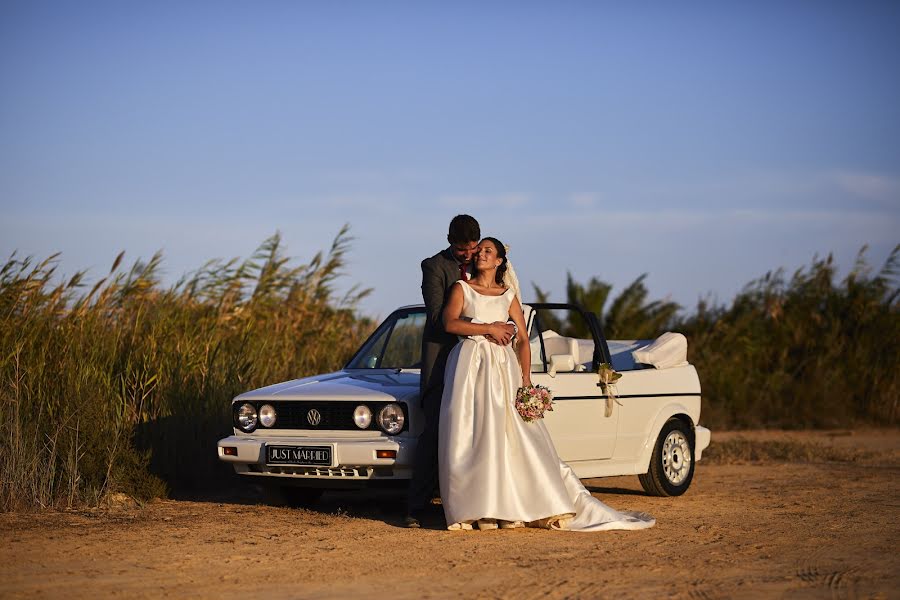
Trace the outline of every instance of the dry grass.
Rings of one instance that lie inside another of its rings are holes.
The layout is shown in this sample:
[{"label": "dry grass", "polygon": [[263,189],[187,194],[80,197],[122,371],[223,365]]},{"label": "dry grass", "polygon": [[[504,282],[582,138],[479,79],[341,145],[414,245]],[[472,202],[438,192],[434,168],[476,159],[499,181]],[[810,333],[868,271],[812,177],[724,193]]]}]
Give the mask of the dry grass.
[{"label": "dry grass", "polygon": [[[330,249],[297,266],[283,255],[278,235],[266,240],[248,260],[211,261],[170,288],[160,285],[161,255],[123,269],[120,254],[107,276],[88,289],[82,272],[61,283],[56,275],[57,255],[39,262],[13,255],[0,269],[0,400],[5,420],[0,442],[0,509],[97,504],[110,494],[125,493],[137,499],[163,495],[167,487],[206,486],[224,477],[213,450],[216,438],[230,430],[229,399],[246,389],[340,368],[374,325],[355,310],[368,291],[355,289],[338,298],[332,284],[342,274],[350,239],[344,227]],[[710,307],[701,302],[694,314],[678,320],[672,302],[649,301],[641,277],[616,298],[608,299],[610,286],[593,278],[585,288],[569,278],[568,298],[598,312],[612,336],[647,337],[671,328],[688,334],[692,361],[697,366],[704,389],[702,422],[714,429],[758,427],[847,427],[859,422],[894,426],[900,417],[900,325],[896,277],[900,264],[900,245],[880,271],[872,277],[861,253],[855,268],[840,285],[834,282],[835,268],[830,257],[798,271],[788,281],[780,270],[748,285],[729,307]],[[867,453],[801,441],[731,440],[714,442],[703,457],[711,462],[824,461],[856,462],[867,459]]]},{"label": "dry grass", "polygon": [[714,428],[843,428],[860,424],[896,425],[900,419],[900,309],[897,276],[900,271],[900,246],[896,247],[882,268],[873,275],[861,250],[855,266],[843,281],[836,282],[836,267],[831,257],[814,260],[809,268],[799,269],[789,278],[779,269],[748,285],[729,307],[711,307],[701,302],[695,314],[675,325],[690,339],[689,360],[696,366],[704,387],[703,420]]},{"label": "dry grass", "polygon": [[95,504],[110,493],[123,492],[140,499],[165,494],[165,485],[194,484],[211,475],[216,435],[230,430],[229,400],[239,392],[267,384],[340,368],[373,325],[355,314],[355,306],[368,291],[354,289],[342,298],[334,297],[333,282],[342,272],[350,239],[344,227],[328,252],[317,255],[308,263],[294,267],[282,253],[278,235],[268,239],[249,260],[212,261],[171,288],[163,288],[159,279],[160,255],[122,271],[120,254],[108,275],[88,290],[83,286],[84,272],[56,284],[56,255],[41,262],[11,257],[0,271],[0,398],[6,419],[0,442],[0,509]]},{"label": "dry grass", "polygon": [[787,439],[763,440],[739,436],[719,442],[713,441],[703,453],[701,462],[712,464],[737,464],[783,462],[802,463],[835,462],[856,463],[874,458],[878,454],[861,448],[833,446],[816,442]]},{"label": "dry grass", "polygon": [[[880,271],[873,274],[862,249],[851,272],[841,281],[836,281],[836,266],[830,255],[788,276],[779,268],[748,284],[730,305],[715,305],[701,299],[692,315],[678,316],[679,305],[667,300],[650,300],[642,275],[613,298],[610,284],[593,277],[584,285],[568,277],[566,299],[598,314],[608,339],[648,339],[669,330],[682,332],[689,338],[689,359],[696,367],[703,385],[703,422],[716,429],[761,428],[840,428],[861,424],[896,425],[900,419],[900,309],[897,276],[900,271],[900,245],[896,246]],[[569,336],[584,337],[587,329],[581,322],[556,323],[547,318],[548,326]],[[551,300],[537,285],[533,288],[538,301]]]}]

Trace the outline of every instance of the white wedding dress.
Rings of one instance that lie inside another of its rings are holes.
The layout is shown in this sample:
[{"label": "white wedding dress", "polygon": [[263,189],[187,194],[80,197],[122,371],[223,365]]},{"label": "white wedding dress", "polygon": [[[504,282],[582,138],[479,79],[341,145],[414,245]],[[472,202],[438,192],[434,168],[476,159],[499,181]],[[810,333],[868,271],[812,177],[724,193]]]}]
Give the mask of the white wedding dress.
[{"label": "white wedding dress", "polygon": [[[499,346],[478,335],[464,339],[453,349],[447,362],[439,428],[439,473],[441,497],[447,523],[452,529],[463,528],[480,519],[527,523],[533,526],[580,531],[649,528],[656,521],[645,513],[617,512],[590,495],[569,466],[560,459],[542,420],[526,423],[515,409],[515,394],[522,381],[520,366],[512,346]],[[507,320],[514,293],[510,288],[501,296],[487,296],[478,293],[465,282],[459,281],[464,293],[463,317],[486,323]]]}]

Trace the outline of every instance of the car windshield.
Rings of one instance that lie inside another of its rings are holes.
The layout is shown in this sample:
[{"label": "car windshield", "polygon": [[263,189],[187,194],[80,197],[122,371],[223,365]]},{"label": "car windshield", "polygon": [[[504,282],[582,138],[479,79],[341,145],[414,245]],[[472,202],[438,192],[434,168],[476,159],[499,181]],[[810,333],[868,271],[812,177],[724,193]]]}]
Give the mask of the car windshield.
[{"label": "car windshield", "polygon": [[[594,371],[602,358],[602,351],[596,349],[590,327],[581,311],[559,305],[539,305],[534,309],[527,303],[524,307],[526,322],[529,326],[532,361],[532,372],[547,372],[550,356],[555,354],[572,355],[576,371]],[[426,316],[424,307],[398,309],[384,321],[347,364],[346,369],[421,369],[421,346]]]},{"label": "car windshield", "polygon": [[398,310],[390,316],[365,343],[347,365],[347,369],[375,369],[379,368],[412,369],[421,368],[421,349],[425,318],[424,309]]}]

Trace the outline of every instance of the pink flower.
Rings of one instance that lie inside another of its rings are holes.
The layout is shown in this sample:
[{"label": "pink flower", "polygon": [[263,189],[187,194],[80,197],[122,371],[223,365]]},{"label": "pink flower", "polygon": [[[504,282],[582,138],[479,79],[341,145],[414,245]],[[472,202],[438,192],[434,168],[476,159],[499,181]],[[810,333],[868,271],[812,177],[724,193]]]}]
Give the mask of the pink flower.
[{"label": "pink flower", "polygon": [[526,422],[530,422],[543,417],[545,411],[552,411],[552,392],[547,388],[543,386],[535,386],[525,387],[523,386],[516,391],[515,406],[519,413]]}]

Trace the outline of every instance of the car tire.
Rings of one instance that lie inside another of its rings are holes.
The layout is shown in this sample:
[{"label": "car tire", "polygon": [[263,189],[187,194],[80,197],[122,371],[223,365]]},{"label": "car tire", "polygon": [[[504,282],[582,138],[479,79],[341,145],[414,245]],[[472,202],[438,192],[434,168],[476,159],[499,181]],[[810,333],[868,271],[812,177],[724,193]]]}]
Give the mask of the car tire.
[{"label": "car tire", "polygon": [[669,419],[662,428],[658,436],[651,456],[648,471],[638,477],[644,490],[650,495],[668,497],[681,495],[686,492],[693,478],[695,464],[694,457],[694,441],[693,428],[678,419]]},{"label": "car tire", "polygon": [[280,492],[285,504],[293,508],[307,508],[315,505],[319,500],[325,491],[320,488],[289,486],[281,486]]}]

